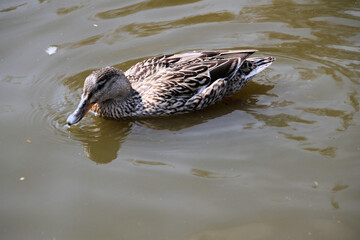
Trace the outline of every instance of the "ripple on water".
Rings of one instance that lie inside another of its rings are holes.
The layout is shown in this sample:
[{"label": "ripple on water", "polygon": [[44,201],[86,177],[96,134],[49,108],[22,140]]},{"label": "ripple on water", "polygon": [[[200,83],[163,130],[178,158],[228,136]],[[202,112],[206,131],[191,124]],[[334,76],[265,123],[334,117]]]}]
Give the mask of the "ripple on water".
[{"label": "ripple on water", "polygon": [[31,125],[42,125],[45,129],[49,130],[52,134],[47,134],[46,137],[54,140],[63,142],[66,141],[67,134],[66,127],[66,116],[69,111],[71,104],[71,100],[69,99],[68,90],[65,86],[61,84],[61,80],[66,76],[62,75],[56,75],[39,79],[32,85],[32,89],[35,89],[31,97],[31,108],[27,109],[26,115]]},{"label": "ripple on water", "polygon": [[163,7],[169,7],[194,3],[201,1],[202,0],[194,0],[172,1],[164,1],[160,2],[156,0],[148,0],[142,2],[115,9],[113,9],[97,13],[94,17],[101,19],[112,19],[126,16],[128,15],[137,13],[142,11]]},{"label": "ripple on water", "polygon": [[27,4],[28,3],[24,3],[14,6],[2,9],[0,9],[0,12],[8,12],[16,10],[18,8],[23,6]]},{"label": "ripple on water", "polygon": [[[73,81],[68,85],[64,85],[64,79],[68,78],[64,75],[54,75],[56,76],[45,77],[37,80],[32,86],[34,92],[31,98],[32,106],[27,111],[28,118],[31,124],[40,124],[42,125],[53,134],[46,136],[53,139],[53,140],[65,142],[69,141],[69,128],[66,122],[67,117],[76,107],[80,98],[81,91],[80,84],[75,83],[78,81]],[[90,118],[83,119],[87,124],[78,126],[78,129],[92,133],[96,133],[98,128],[97,124],[93,123],[91,116],[89,113]],[[75,90],[71,94],[71,89]],[[70,79],[74,80],[72,76]],[[80,138],[82,136],[76,135]]]}]

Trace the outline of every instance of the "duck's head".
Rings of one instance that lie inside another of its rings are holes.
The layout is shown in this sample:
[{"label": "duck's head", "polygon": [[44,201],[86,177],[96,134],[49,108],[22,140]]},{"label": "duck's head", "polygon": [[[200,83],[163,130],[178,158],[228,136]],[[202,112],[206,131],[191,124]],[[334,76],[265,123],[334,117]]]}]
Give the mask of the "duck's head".
[{"label": "duck's head", "polygon": [[131,90],[131,86],[129,82],[124,73],[120,70],[113,67],[105,67],[90,74],[86,79],[84,84],[83,91],[80,102],[76,110],[68,117],[67,121],[68,125],[73,125],[79,122],[91,108],[95,104],[104,102],[113,99],[120,98],[124,98],[130,94]]}]

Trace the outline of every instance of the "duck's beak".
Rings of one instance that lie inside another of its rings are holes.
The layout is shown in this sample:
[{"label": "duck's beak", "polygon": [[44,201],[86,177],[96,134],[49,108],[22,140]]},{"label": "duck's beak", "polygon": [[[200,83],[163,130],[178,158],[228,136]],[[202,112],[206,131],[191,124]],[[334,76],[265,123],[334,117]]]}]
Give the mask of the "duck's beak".
[{"label": "duck's beak", "polygon": [[85,115],[90,109],[91,108],[93,104],[90,103],[88,99],[82,99],[79,104],[77,108],[67,119],[68,126],[69,125],[73,125],[78,123]]}]

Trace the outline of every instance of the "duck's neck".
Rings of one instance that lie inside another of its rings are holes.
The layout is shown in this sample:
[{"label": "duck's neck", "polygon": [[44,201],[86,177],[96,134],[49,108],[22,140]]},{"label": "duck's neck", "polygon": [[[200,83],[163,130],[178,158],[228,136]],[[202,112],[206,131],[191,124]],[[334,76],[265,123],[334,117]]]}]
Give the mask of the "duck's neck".
[{"label": "duck's neck", "polygon": [[98,114],[103,117],[108,118],[119,119],[130,118],[136,116],[139,111],[143,108],[141,96],[140,97],[139,93],[132,89],[132,90],[128,96],[124,98],[118,98],[95,104],[92,108],[92,111]]}]

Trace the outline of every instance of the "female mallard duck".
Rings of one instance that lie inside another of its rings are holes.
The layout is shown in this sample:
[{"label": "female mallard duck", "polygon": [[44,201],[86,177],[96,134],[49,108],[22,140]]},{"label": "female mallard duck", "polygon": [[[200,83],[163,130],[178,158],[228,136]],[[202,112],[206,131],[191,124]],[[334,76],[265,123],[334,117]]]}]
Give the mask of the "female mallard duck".
[{"label": "female mallard duck", "polygon": [[138,63],[124,73],[120,70],[112,67],[106,67],[95,71],[86,78],[80,103],[75,111],[67,118],[67,124],[72,125],[78,123],[90,109],[104,118],[122,119],[136,117],[161,116],[184,113],[202,109],[221,100],[225,97],[232,95],[241,89],[252,77],[266,68],[276,59],[272,57],[260,58],[247,58],[257,50],[237,50],[233,51],[204,51],[160,56],[148,59]]}]

